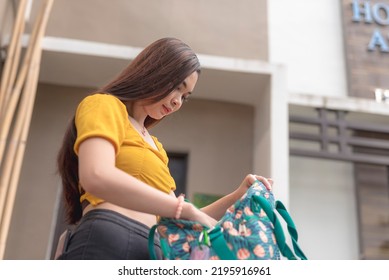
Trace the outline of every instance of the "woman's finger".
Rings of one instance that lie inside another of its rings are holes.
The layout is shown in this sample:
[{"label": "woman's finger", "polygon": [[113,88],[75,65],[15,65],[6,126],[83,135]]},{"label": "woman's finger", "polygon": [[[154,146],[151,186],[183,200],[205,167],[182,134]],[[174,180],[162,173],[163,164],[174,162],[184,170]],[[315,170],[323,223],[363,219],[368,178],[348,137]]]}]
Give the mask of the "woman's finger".
[{"label": "woman's finger", "polygon": [[264,176],[254,175],[256,179],[257,179],[263,183],[268,190],[271,190],[272,189],[273,181],[272,179],[263,177]]}]

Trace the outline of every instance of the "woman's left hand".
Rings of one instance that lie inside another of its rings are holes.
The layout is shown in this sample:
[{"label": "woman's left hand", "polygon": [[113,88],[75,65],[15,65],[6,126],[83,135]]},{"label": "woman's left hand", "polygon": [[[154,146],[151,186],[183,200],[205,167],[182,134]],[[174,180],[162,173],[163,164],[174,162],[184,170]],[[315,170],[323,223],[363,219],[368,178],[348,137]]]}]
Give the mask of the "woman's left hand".
[{"label": "woman's left hand", "polygon": [[220,199],[209,205],[200,209],[215,219],[220,220],[223,216],[228,208],[246,193],[247,191],[256,180],[258,180],[263,183],[268,190],[272,189],[273,180],[269,178],[264,178],[266,177],[251,174],[247,174],[241,183],[234,191]]},{"label": "woman's left hand", "polygon": [[243,195],[247,190],[254,182],[256,180],[258,180],[263,183],[268,190],[272,190],[273,180],[270,178],[266,178],[262,176],[252,174],[248,174],[244,179],[238,188],[239,195]]}]

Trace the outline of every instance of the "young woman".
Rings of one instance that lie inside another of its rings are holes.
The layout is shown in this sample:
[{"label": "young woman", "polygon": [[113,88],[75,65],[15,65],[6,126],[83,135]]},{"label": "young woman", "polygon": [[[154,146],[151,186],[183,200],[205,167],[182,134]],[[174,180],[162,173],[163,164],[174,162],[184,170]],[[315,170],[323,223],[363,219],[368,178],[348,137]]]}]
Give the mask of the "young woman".
[{"label": "young woman", "polygon": [[[152,43],[139,54],[120,75],[97,92],[90,95],[81,101],[65,134],[63,144],[58,155],[58,169],[61,176],[66,201],[68,223],[76,225],[59,259],[149,259],[148,248],[148,234],[151,226],[155,224],[158,216],[178,218],[198,221],[212,228],[229,206],[242,196],[255,179],[259,179],[270,189],[269,181],[265,178],[249,174],[235,191],[212,204],[200,210],[174,195],[175,183],[169,171],[167,155],[161,143],[154,137],[150,135],[148,129],[166,116],[179,110],[185,100],[192,94],[200,74],[200,64],[196,55],[189,46],[176,38],[163,38]],[[159,241],[156,236],[155,243],[158,249]],[[160,259],[162,254],[157,249],[157,254]]]}]

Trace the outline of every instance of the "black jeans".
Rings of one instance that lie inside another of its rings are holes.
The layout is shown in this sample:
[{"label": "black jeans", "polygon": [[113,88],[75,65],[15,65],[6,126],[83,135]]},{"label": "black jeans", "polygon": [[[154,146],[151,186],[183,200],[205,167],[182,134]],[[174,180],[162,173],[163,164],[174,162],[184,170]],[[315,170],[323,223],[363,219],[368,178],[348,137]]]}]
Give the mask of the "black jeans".
[{"label": "black jeans", "polygon": [[[96,209],[89,212],[82,218],[79,224],[70,235],[69,241],[65,245],[63,254],[57,259],[78,260],[143,260],[150,259],[148,247],[148,236],[150,228],[143,224],[111,210],[101,209]],[[159,236],[157,234],[154,239],[154,248],[156,253],[157,259],[161,259],[161,252],[159,240]]]}]

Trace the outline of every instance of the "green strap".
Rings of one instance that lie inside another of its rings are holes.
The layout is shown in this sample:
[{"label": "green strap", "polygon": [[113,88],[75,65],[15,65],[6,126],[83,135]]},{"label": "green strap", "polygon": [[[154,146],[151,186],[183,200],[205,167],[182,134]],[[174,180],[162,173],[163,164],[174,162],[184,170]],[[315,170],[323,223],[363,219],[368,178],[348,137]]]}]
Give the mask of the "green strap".
[{"label": "green strap", "polygon": [[291,217],[286,209],[286,208],[281,201],[276,201],[276,209],[278,212],[284,219],[287,225],[288,232],[289,232],[291,237],[292,243],[295,253],[300,259],[307,260],[307,258],[299,246],[297,242],[298,242],[298,236],[297,229]]},{"label": "green strap", "polygon": [[[212,246],[218,256],[222,260],[236,260],[236,258],[229,248],[224,238],[222,233],[222,229],[218,226],[209,232],[209,235]],[[149,232],[148,243],[148,248],[151,261],[152,260],[156,260],[156,257],[154,243],[154,238],[156,230],[158,226],[157,224],[152,226]],[[164,257],[169,255],[169,251],[165,245],[162,239],[161,242],[161,247]]]},{"label": "green strap", "polygon": [[221,260],[237,260],[236,256],[233,253],[229,248],[225,240],[222,232],[222,228],[221,229],[218,225],[209,232],[209,235],[211,242],[212,247],[218,256]]},{"label": "green strap", "polygon": [[260,206],[264,211],[272,223],[274,227],[274,232],[276,239],[276,241],[282,255],[288,259],[291,260],[296,259],[296,258],[293,253],[290,249],[286,242],[285,236],[283,231],[282,226],[269,203],[264,197],[260,196],[253,196],[253,198]]},{"label": "green strap", "polygon": [[282,255],[290,260],[297,260],[296,254],[302,259],[306,259],[305,255],[303,254],[301,249],[297,246],[297,231],[292,220],[286,210],[282,203],[278,205],[281,212],[280,214],[285,220],[288,225],[288,230],[292,238],[293,246],[295,254],[286,243],[285,235],[281,224],[273,210],[267,199],[261,196],[253,196],[254,201],[256,201],[264,211],[270,220],[273,224],[274,228],[274,232],[278,246]]},{"label": "green strap", "polygon": [[155,260],[157,259],[156,257],[154,245],[154,238],[156,230],[158,225],[153,225],[155,226],[152,226],[149,232],[148,241],[148,247],[150,258],[151,260]]},{"label": "green strap", "polygon": [[[150,257],[151,260],[155,260],[157,259],[155,251],[154,240],[156,229],[157,231],[158,224],[155,224],[155,225],[151,227],[149,231],[148,242],[148,249]],[[162,239],[160,239],[160,244],[163,256],[164,257],[169,258],[170,252],[170,248],[166,240]]]}]

